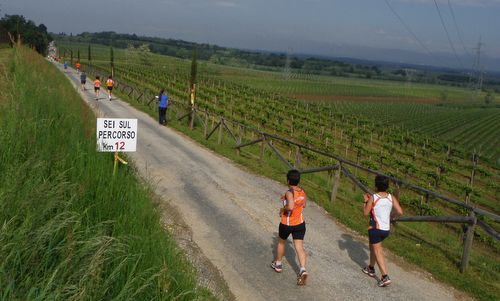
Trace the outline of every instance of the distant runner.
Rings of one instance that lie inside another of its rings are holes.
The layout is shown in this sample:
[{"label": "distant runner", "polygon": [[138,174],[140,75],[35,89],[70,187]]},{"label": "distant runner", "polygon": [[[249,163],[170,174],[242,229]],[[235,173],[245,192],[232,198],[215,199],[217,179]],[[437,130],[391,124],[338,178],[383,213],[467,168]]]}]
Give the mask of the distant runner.
[{"label": "distant runner", "polygon": [[65,70],[67,70],[68,65],[66,61],[65,61],[63,65]]},{"label": "distant runner", "polygon": [[100,88],[101,84],[100,77],[98,76],[96,76],[96,79],[94,81],[94,85],[95,99],[98,100],[99,98]]},{"label": "distant runner", "polygon": [[82,91],[85,91],[86,90],[85,86],[86,82],[86,79],[87,77],[85,72],[83,72],[80,74],[81,86]]},{"label": "distant runner", "polygon": [[167,121],[166,118],[166,114],[168,106],[168,102],[169,98],[168,96],[164,91],[164,89],[162,89],[159,94],[158,98],[159,112],[159,123],[163,125],[164,123],[165,125]]},{"label": "distant runner", "polygon": [[281,201],[284,207],[280,209],[280,213],[281,221],[279,225],[279,240],[277,245],[276,256],[275,260],[271,263],[271,267],[278,273],[282,272],[282,258],[285,254],[285,249],[286,241],[290,234],[292,235],[294,246],[299,260],[300,268],[297,277],[297,285],[305,285],[308,274],[305,267],[306,263],[306,254],[304,249],[303,242],[306,230],[306,226],[302,211],[306,207],[307,197],[305,191],[297,185],[300,183],[300,173],[296,170],[290,170],[287,174],[287,182],[289,186],[289,190],[281,197]]},{"label": "distant runner", "polygon": [[398,215],[402,215],[403,211],[396,197],[387,192],[389,185],[389,179],[384,176],[377,175],[375,179],[375,186],[377,191],[374,195],[364,194],[364,216],[370,216],[370,221],[368,231],[369,237],[370,257],[370,261],[368,266],[362,269],[363,273],[372,277],[376,277],[374,266],[377,262],[381,273],[381,277],[378,281],[378,287],[384,287],[390,285],[392,280],[389,277],[383,254],[382,241],[390,235],[390,221],[393,207]]},{"label": "distant runner", "polygon": [[111,75],[110,75],[107,80],[106,83],[107,88],[108,92],[108,97],[111,102],[112,96],[112,92],[114,84],[114,82]]},{"label": "distant runner", "polygon": [[76,64],[76,69],[79,74],[81,66],[81,65],[78,61]]}]

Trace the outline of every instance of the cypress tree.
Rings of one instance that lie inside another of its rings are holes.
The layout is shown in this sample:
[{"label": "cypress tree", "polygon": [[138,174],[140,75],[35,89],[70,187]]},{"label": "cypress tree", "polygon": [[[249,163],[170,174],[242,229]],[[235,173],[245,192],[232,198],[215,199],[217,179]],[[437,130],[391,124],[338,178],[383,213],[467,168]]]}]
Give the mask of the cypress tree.
[{"label": "cypress tree", "polygon": [[114,77],[114,53],[113,48],[114,47],[110,46],[110,60],[111,72],[111,76]]},{"label": "cypress tree", "polygon": [[88,58],[89,64],[90,66],[92,65],[91,61],[92,63],[91,48],[91,44],[89,44],[88,47]]}]

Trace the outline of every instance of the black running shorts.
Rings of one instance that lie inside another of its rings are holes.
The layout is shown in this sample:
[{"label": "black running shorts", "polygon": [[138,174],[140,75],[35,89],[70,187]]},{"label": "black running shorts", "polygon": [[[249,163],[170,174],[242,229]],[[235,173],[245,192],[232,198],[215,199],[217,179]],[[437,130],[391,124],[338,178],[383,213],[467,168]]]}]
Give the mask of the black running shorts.
[{"label": "black running shorts", "polygon": [[108,90],[110,91],[114,90],[113,89],[112,85],[111,87],[107,87]]},{"label": "black running shorts", "polygon": [[381,242],[390,235],[390,231],[386,231],[377,229],[371,229],[368,231],[369,237],[369,243],[372,244],[376,244]]},{"label": "black running shorts", "polygon": [[100,87],[94,87],[95,92],[96,91],[100,90]]},{"label": "black running shorts", "polygon": [[306,226],[304,221],[303,223],[295,226],[288,226],[281,223],[280,222],[279,229],[279,237],[284,240],[288,238],[291,233],[294,240],[303,240],[305,235],[306,230]]}]

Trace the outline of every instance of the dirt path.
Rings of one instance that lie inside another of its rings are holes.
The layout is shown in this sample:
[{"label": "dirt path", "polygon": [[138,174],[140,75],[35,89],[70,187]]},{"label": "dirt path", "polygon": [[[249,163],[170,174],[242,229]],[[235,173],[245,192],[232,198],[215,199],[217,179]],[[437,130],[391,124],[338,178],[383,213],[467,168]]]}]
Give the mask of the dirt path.
[{"label": "dirt path", "polygon": [[[305,244],[309,258],[308,269],[311,278],[307,287],[296,287],[295,276],[298,270],[291,242],[287,246],[283,273],[277,274],[268,266],[273,258],[273,251],[277,236],[279,197],[286,189],[283,184],[246,172],[228,160],[195,143],[190,139],[167,127],[160,126],[155,119],[119,100],[108,101],[103,94],[97,103],[87,91],[82,95],[87,103],[96,107],[109,117],[135,118],[139,120],[137,152],[131,155],[134,164],[142,176],[156,183],[155,191],[163,201],[176,208],[191,229],[192,238],[212,264],[220,270],[230,289],[238,300],[453,300],[459,296],[454,290],[439,284],[422,273],[402,268],[389,259],[388,267],[394,284],[387,288],[377,288],[375,280],[362,274],[361,269],[369,257],[365,241],[358,239],[336,223],[320,208],[311,202],[305,213],[307,228]],[[73,83],[78,82],[77,75],[73,70],[65,72]]]}]

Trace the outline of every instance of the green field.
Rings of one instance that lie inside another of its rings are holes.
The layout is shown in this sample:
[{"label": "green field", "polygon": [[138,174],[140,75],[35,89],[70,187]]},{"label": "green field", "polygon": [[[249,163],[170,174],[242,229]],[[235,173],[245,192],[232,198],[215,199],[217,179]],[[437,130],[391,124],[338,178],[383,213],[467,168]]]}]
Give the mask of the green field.
[{"label": "green field", "polygon": [[215,300],[213,296],[203,288],[198,287],[194,270],[161,225],[158,213],[151,198],[151,190],[137,179],[130,169],[123,168],[113,177],[113,155],[95,152],[95,117],[63,74],[32,50],[18,48],[0,50],[0,224],[0,300]]},{"label": "green field", "polygon": [[[260,72],[214,65],[202,62],[199,67],[197,107],[252,127],[297,141],[384,172],[462,201],[467,193],[475,206],[499,213],[500,172],[494,159],[482,153],[472,189],[468,184],[472,166],[471,155],[474,149],[464,147],[450,140],[437,139],[438,128],[426,124],[443,123],[443,133],[470,128],[470,132],[463,130],[460,134],[497,153],[495,149],[498,116],[498,108],[478,106],[464,98],[434,105],[424,104],[420,101],[375,102],[343,101],[298,101],[287,95],[255,87],[230,75],[236,72],[255,74]],[[419,223],[398,225],[398,238],[388,244],[397,254],[432,272],[435,277],[451,284],[483,300],[494,300],[499,291],[498,255],[500,245],[480,229],[476,230],[471,267],[464,276],[457,272],[457,262],[461,255],[463,229],[456,225],[435,225]],[[174,101],[187,104],[190,62],[151,54],[147,62],[116,48],[115,53],[115,78],[151,95],[155,94],[161,88],[165,88]],[[352,200],[361,198],[359,192],[353,193],[344,179],[340,195],[342,201],[332,205],[328,201],[331,185],[331,174],[305,176],[305,184],[314,199],[341,222],[363,234],[366,227],[364,219],[358,215],[358,205]],[[210,147],[259,173],[280,179],[285,169],[268,151],[266,166],[254,164],[259,152],[258,147],[248,149],[238,158],[227,145],[230,139],[225,135],[226,147],[204,140],[200,131],[189,132],[183,124],[174,122],[175,118],[183,114],[185,108],[178,108],[180,112],[170,112],[171,125]],[[462,215],[467,213],[459,208],[431,199],[426,201],[410,191],[402,189],[401,200],[409,215]],[[109,74],[109,47],[95,46],[91,70],[84,59],[85,68],[101,75]],[[306,167],[329,165],[335,162],[303,150],[302,164]],[[125,93],[121,95],[133,105],[155,116],[154,108],[142,105]],[[276,145],[291,163],[295,155],[284,145]],[[420,133],[398,124],[398,120],[414,122],[414,126],[422,129]],[[370,177],[362,172],[356,174],[363,183],[371,183]],[[255,139],[254,135],[246,131],[243,135],[244,142]],[[209,118],[209,132],[217,120]],[[429,86],[430,90],[438,91],[437,86]],[[493,228],[500,229],[498,223],[492,223]],[[466,119],[475,125],[464,124]],[[88,45],[80,45],[84,50]],[[484,150],[478,146],[477,152]]]}]

